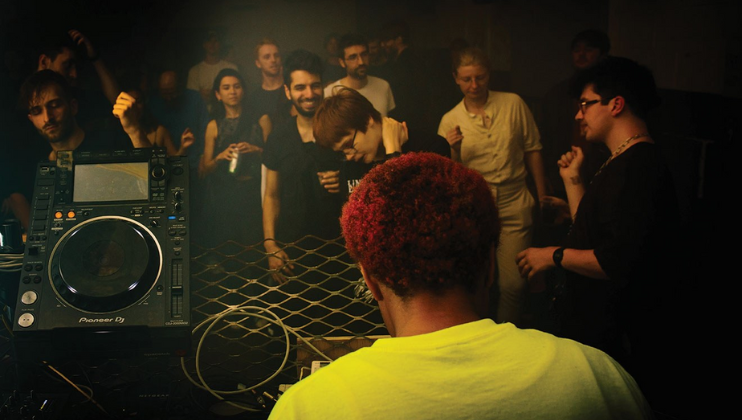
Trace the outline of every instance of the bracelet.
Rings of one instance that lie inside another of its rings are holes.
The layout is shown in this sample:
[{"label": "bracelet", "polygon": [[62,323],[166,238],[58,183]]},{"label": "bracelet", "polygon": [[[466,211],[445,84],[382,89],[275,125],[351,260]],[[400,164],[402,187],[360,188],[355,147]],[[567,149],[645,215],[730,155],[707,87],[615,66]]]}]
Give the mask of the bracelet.
[{"label": "bracelet", "polygon": [[563,253],[565,249],[564,247],[560,247],[555,250],[552,256],[553,261],[558,268],[562,268]]}]

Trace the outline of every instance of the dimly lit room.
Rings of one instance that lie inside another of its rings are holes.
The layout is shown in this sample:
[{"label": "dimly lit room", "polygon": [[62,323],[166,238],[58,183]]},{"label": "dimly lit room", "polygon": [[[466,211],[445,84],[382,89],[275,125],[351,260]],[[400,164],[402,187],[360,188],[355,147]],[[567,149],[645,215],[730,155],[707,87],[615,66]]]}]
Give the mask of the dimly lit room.
[{"label": "dimly lit room", "polygon": [[738,140],[742,107],[742,3],[730,0],[525,0],[186,0],[72,1],[0,0],[0,307],[0,419],[316,419],[459,418],[691,419],[725,417],[719,376],[735,364],[720,337],[732,316],[732,288],[708,286],[730,276],[734,233],[723,207],[734,140]]}]

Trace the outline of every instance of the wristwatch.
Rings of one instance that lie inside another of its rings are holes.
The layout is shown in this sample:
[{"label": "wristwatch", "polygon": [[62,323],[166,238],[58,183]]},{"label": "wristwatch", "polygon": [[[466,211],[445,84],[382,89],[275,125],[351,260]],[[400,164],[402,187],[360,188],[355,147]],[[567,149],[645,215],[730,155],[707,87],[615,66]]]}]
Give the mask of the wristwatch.
[{"label": "wristwatch", "polygon": [[563,253],[565,249],[564,247],[560,247],[555,250],[552,256],[553,260],[557,268],[562,268]]}]

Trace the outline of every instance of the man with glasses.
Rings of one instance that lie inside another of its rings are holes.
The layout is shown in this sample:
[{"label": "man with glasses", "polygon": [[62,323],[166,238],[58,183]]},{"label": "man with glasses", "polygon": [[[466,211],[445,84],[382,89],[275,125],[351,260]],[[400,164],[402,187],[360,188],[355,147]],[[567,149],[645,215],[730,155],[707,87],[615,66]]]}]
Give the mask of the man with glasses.
[{"label": "man with glasses", "polygon": [[382,117],[386,117],[395,107],[394,98],[389,83],[382,79],[367,74],[370,62],[368,44],[365,38],[356,34],[345,34],[340,41],[340,52],[341,50],[340,64],[346,70],[347,76],[330,84],[324,89],[325,98],[331,97],[339,86],[351,88],[359,92],[370,101]]},{"label": "man with glasses", "polygon": [[552,164],[559,160],[560,156],[573,145],[578,146],[582,149],[585,156],[580,176],[588,183],[599,167],[608,158],[609,152],[602,143],[587,143],[579,125],[574,118],[577,108],[576,100],[569,92],[570,81],[580,73],[592,67],[607,57],[610,51],[611,45],[609,37],[602,31],[590,29],[578,33],[573,39],[570,50],[574,74],[569,78],[561,81],[549,90],[543,99],[543,104],[539,126],[542,134],[543,154],[546,165],[545,170],[551,194],[564,198],[566,194],[559,175],[557,166]]},{"label": "man with glasses", "polygon": [[361,179],[373,166],[390,158],[409,152],[431,152],[450,157],[450,149],[444,138],[436,135],[428,136],[414,129],[408,129],[406,122],[400,122],[388,117],[383,117],[370,101],[358,92],[349,88],[339,88],[332,97],[326,99],[316,112],[314,119],[314,135],[319,146],[344,154],[345,160],[341,173],[340,187],[345,196],[357,186]]},{"label": "man with glasses", "polygon": [[671,273],[679,253],[676,248],[679,219],[677,200],[672,179],[645,124],[648,110],[659,103],[653,76],[647,68],[625,58],[609,57],[576,79],[574,93],[580,103],[576,116],[588,142],[604,144],[612,153],[587,185],[580,176],[580,169],[584,162],[584,153],[578,146],[563,154],[558,164],[569,202],[560,201],[564,212],[569,212],[574,223],[562,247],[528,248],[517,256],[520,273],[531,280],[537,273],[552,269],[561,270],[565,279],[555,302],[557,321],[556,334],[601,349],[619,361],[637,380],[651,402],[657,379],[662,379],[658,365],[667,356],[659,349],[666,349],[669,326],[679,322],[661,318],[670,313],[664,305],[673,293],[675,278]]}]

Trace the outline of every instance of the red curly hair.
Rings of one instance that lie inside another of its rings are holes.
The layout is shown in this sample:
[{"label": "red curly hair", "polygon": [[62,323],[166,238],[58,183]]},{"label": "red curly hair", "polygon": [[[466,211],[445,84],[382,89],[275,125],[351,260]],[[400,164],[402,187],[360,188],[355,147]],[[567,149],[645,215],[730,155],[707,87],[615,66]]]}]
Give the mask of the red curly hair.
[{"label": "red curly hair", "polygon": [[500,228],[497,209],[487,183],[480,174],[448,159],[432,153],[409,153],[372,168],[353,192],[343,210],[341,224],[347,248],[351,256],[363,266],[367,274],[388,286],[400,297],[410,296],[421,290],[438,292],[461,284],[473,293],[476,280],[487,267],[490,247],[497,244]]}]

